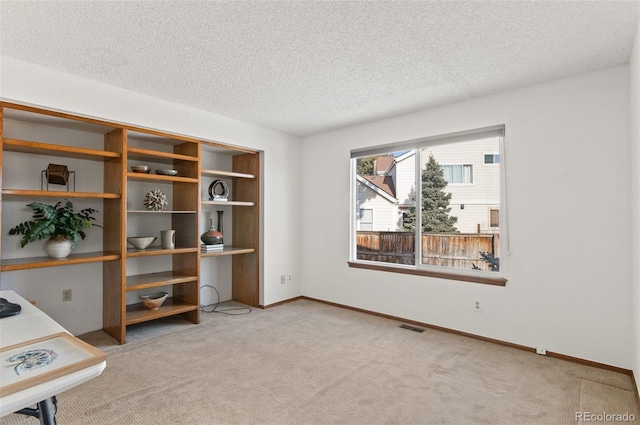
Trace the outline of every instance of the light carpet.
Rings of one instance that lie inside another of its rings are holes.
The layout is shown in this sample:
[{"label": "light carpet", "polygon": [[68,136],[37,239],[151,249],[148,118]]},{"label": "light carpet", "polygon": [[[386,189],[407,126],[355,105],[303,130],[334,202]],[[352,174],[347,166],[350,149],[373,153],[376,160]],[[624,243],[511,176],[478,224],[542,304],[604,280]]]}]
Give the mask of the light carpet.
[{"label": "light carpet", "polygon": [[[546,424],[552,425],[576,424],[576,412],[634,415],[638,423],[639,411],[630,376],[538,355],[449,333],[428,329],[421,333],[399,328],[400,322],[306,300],[300,300],[265,310],[254,309],[250,314],[239,316],[204,314],[200,325],[189,324],[177,317],[129,327],[127,344],[120,346],[100,331],[82,337],[108,353],[107,367],[101,376],[59,395],[58,425],[259,424],[499,424],[511,425]],[[0,425],[33,424],[38,420],[13,414],[0,419]],[[223,308],[236,305],[228,302]]]}]

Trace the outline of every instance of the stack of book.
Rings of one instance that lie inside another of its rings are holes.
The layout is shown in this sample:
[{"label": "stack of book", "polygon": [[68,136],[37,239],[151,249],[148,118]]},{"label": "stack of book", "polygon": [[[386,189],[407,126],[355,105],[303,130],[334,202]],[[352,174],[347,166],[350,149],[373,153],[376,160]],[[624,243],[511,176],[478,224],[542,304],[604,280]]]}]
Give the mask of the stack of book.
[{"label": "stack of book", "polygon": [[214,245],[201,244],[201,252],[207,252],[222,251],[223,249],[223,244],[212,244]]}]

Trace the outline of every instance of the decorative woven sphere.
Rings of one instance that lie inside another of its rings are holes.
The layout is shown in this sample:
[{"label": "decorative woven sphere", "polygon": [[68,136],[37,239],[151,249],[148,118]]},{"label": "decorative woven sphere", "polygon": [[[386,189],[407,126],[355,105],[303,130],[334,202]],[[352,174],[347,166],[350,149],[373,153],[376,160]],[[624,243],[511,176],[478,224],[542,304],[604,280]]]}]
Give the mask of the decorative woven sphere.
[{"label": "decorative woven sphere", "polygon": [[161,211],[166,209],[168,205],[168,199],[166,195],[162,191],[158,190],[152,190],[145,195],[145,198],[143,203],[145,208],[152,211]]}]

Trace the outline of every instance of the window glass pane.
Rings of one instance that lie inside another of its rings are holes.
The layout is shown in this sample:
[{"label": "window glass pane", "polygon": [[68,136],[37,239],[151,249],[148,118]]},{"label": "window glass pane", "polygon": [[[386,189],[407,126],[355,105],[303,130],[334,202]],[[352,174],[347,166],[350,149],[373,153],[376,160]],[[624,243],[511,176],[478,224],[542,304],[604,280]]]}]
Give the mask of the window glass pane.
[{"label": "window glass pane", "polygon": [[415,265],[415,151],[404,150],[370,157],[354,158],[356,173],[355,192],[356,224],[356,259],[389,263]]},{"label": "window glass pane", "polygon": [[394,151],[375,150],[376,155],[363,157],[352,156],[355,180],[353,219],[355,230],[353,260],[433,267],[442,267],[457,270],[499,271],[500,233],[500,184],[501,180],[500,149],[500,136],[491,134],[472,138],[467,136],[462,140],[449,138],[438,142],[432,139],[416,144],[420,148],[411,150]]},{"label": "window glass pane", "polygon": [[499,151],[499,137],[494,138],[426,146],[420,150],[421,211],[422,223],[420,238],[422,253],[420,264],[431,266],[438,266],[456,269],[498,271],[500,230],[499,223],[491,212],[493,209],[499,217],[496,205],[500,205],[500,166],[474,167],[474,164],[492,163],[499,164],[494,155],[486,155],[486,151]]},{"label": "window glass pane", "polygon": [[473,168],[472,165],[464,165],[463,168],[463,179],[462,183],[469,184],[473,183],[473,171],[472,173]]},{"label": "window glass pane", "polygon": [[439,165],[442,169],[443,173],[443,177],[447,183],[456,184],[469,184],[473,182],[473,166],[470,164],[466,164],[464,165]]},{"label": "window glass pane", "polygon": [[484,163],[487,164],[498,164],[500,161],[500,155],[498,154],[485,154],[484,157]]},{"label": "window glass pane", "polygon": [[371,209],[361,209],[360,212],[360,218],[361,222],[368,222],[372,223],[373,221],[373,210]]},{"label": "window glass pane", "polygon": [[490,211],[490,227],[499,227],[499,210],[493,209],[491,210]]}]

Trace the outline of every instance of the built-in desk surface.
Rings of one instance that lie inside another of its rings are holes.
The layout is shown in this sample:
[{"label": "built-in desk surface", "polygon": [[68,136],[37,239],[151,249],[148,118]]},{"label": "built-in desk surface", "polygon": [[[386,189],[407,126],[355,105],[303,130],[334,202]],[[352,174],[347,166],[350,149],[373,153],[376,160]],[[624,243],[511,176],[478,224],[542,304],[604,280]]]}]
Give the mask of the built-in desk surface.
[{"label": "built-in desk surface", "polygon": [[[0,348],[3,348],[35,339],[67,331],[43,312],[13,291],[9,290],[0,291],[0,297],[6,299],[10,302],[20,304],[22,308],[21,314],[0,319]],[[35,404],[61,393],[101,374],[106,366],[106,359],[105,361],[51,380],[5,396],[0,398],[0,417],[17,411],[21,409]]]}]

